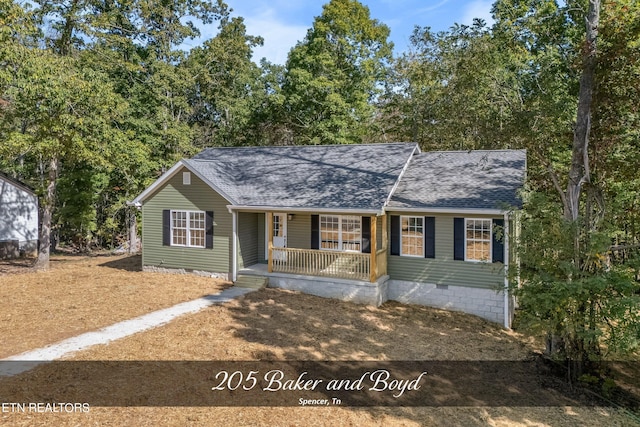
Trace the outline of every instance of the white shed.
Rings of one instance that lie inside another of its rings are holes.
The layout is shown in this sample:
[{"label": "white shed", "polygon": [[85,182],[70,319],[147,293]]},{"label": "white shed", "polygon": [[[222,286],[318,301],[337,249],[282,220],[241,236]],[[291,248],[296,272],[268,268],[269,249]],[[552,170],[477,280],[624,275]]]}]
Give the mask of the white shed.
[{"label": "white shed", "polygon": [[38,199],[34,191],[26,185],[0,172],[0,259],[18,257],[21,252],[30,255],[37,254],[38,232]]}]

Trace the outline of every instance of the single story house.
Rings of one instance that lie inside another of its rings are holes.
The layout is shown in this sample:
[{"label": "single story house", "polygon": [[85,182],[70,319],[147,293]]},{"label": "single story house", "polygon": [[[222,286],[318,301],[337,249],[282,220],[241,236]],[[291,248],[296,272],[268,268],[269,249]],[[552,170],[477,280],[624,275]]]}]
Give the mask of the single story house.
[{"label": "single story house", "polygon": [[37,252],[38,236],[38,199],[33,189],[0,171],[0,259],[9,258],[15,258],[23,254],[33,255]]},{"label": "single story house", "polygon": [[191,159],[182,159],[131,202],[142,208],[142,245],[143,265],[145,270],[198,272],[235,281],[245,274],[266,277],[270,286],[373,305],[392,300],[464,311],[510,327],[513,303],[506,290],[506,271],[511,263],[508,237],[516,231],[514,217],[521,204],[517,194],[525,179],[526,153],[521,150],[422,152],[416,143],[384,143],[354,145],[208,148]]}]

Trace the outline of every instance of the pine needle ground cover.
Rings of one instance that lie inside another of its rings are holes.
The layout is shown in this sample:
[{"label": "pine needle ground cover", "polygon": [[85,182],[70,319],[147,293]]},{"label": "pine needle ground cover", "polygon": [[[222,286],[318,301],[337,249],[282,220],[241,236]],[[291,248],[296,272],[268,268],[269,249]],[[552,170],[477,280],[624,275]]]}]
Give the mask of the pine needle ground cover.
[{"label": "pine needle ground cover", "polygon": [[[263,289],[227,303],[210,307],[157,328],[74,354],[69,359],[75,361],[240,361],[316,360],[321,361],[461,360],[472,361],[516,361],[528,359],[540,346],[534,340],[470,315],[390,302],[375,308],[274,289]],[[13,354],[149,311],[155,303],[158,307],[213,292],[225,283],[190,276],[146,274],[139,271],[139,259],[126,257],[112,258],[64,258],[57,260],[51,273],[12,274],[0,277],[3,301],[2,322],[3,352]],[[0,413],[0,424],[11,426],[30,425],[137,425],[141,426],[226,425],[312,426],[359,425],[551,426],[566,425],[597,426],[608,425],[639,426],[632,416],[614,407],[577,405],[539,407],[528,405],[520,407],[505,406],[351,407],[297,407],[285,406],[263,407],[179,407],[93,406],[85,413]],[[57,366],[43,365],[31,371],[1,381],[16,393],[43,379],[61,376]],[[142,384],[126,381],[118,384],[120,392],[136,395]],[[107,393],[114,393],[115,384],[96,379],[95,384]],[[46,288],[65,284],[44,298],[39,295]],[[554,381],[549,381],[548,393],[554,393]],[[161,303],[154,297],[165,294]],[[56,395],[53,387],[47,391]]]},{"label": "pine needle ground cover", "polygon": [[141,256],[53,256],[51,262],[51,270],[47,272],[31,272],[26,261],[0,261],[0,299],[2,306],[0,313],[0,334],[2,341],[0,348],[0,359],[54,343],[90,331],[210,294],[219,292],[230,284],[219,280],[191,275],[170,275],[157,273],[141,272]]}]

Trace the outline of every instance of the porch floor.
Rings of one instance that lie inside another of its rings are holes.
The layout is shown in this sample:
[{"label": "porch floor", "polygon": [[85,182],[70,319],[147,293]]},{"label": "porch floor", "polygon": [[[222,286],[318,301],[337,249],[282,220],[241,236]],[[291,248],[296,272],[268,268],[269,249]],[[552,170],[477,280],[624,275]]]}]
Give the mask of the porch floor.
[{"label": "porch floor", "polygon": [[236,273],[239,275],[273,277],[279,277],[295,279],[296,278],[303,280],[311,280],[315,281],[336,283],[355,284],[377,284],[385,282],[388,278],[388,276],[383,276],[375,282],[372,282],[355,279],[347,279],[343,278],[322,276],[304,275],[293,273],[276,272],[268,273],[268,264],[264,263],[257,263],[241,269]]},{"label": "porch floor", "polygon": [[258,263],[238,270],[238,275],[245,275],[264,276],[268,276],[268,264],[264,263]]}]

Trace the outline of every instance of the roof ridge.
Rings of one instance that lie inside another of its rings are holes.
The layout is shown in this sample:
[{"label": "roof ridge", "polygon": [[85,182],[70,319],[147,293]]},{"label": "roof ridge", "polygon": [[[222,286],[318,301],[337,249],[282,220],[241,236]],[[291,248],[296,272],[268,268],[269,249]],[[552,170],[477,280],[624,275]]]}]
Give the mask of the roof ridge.
[{"label": "roof ridge", "polygon": [[516,152],[520,151],[525,152],[528,150],[524,149],[480,149],[478,150],[442,150],[428,151],[424,151],[423,154],[438,153],[456,153],[487,152]]},{"label": "roof ridge", "polygon": [[296,148],[313,148],[336,147],[345,147],[368,146],[397,145],[417,145],[417,142],[383,142],[379,143],[365,143],[343,144],[329,144],[307,145],[267,145],[245,146],[239,146],[207,147],[203,148],[201,152],[206,150],[217,149],[254,149],[258,148],[273,149]]}]

